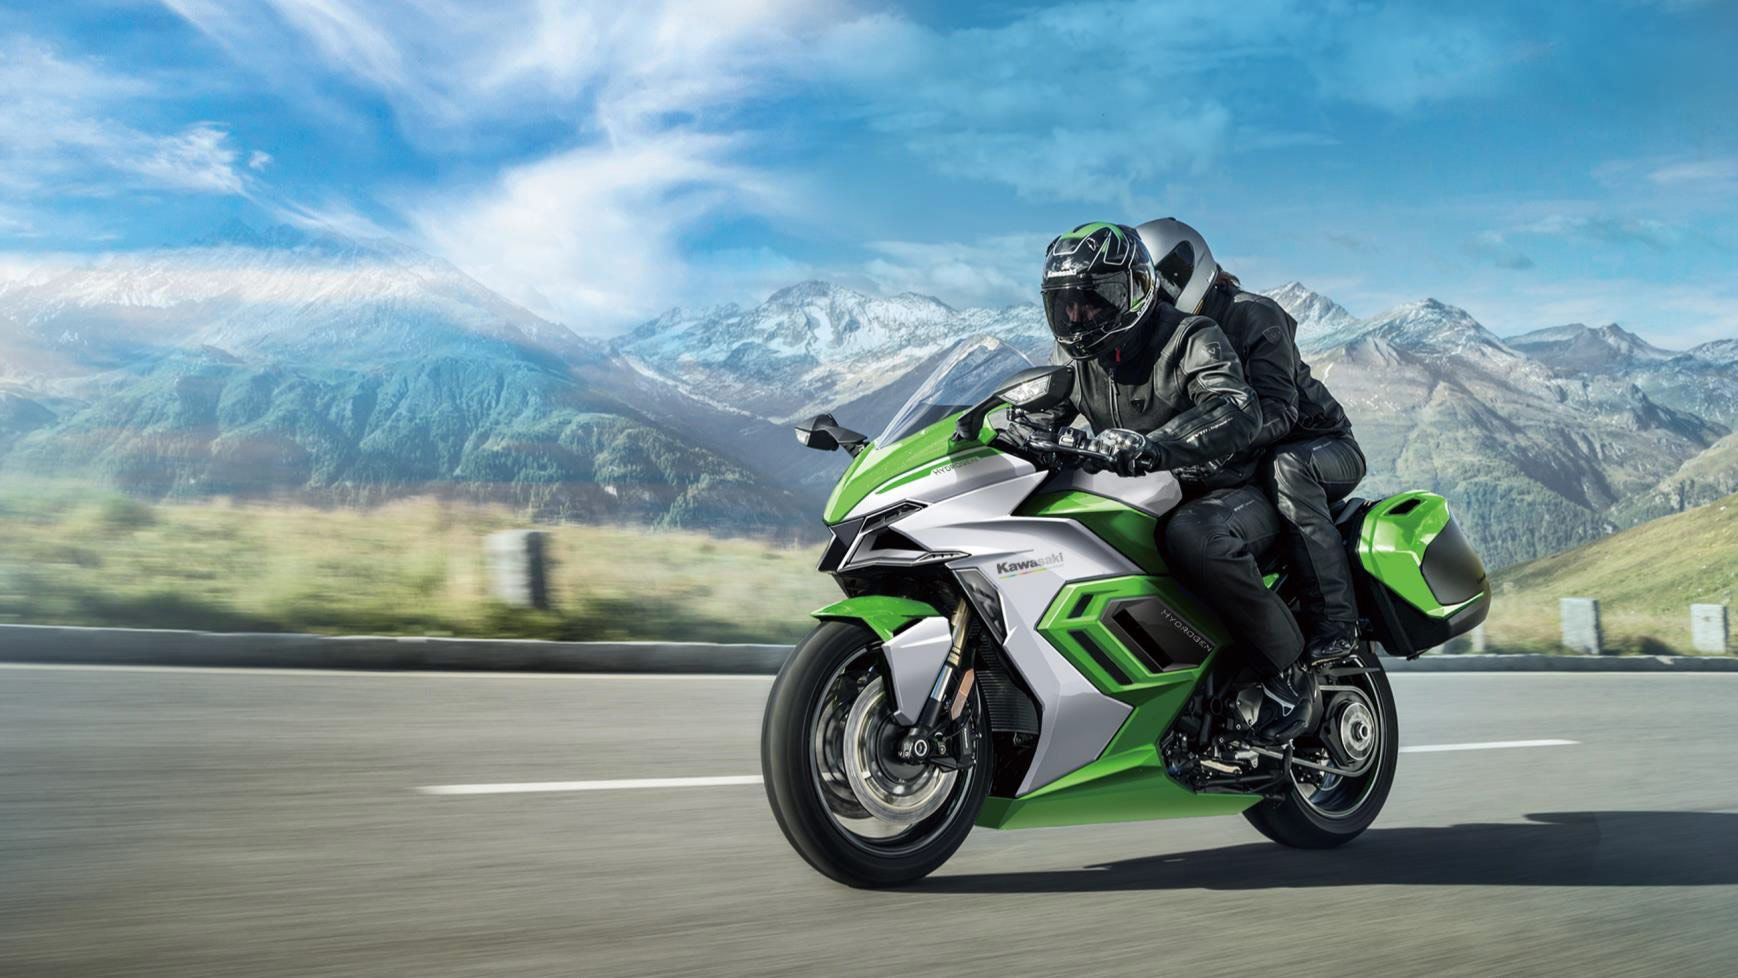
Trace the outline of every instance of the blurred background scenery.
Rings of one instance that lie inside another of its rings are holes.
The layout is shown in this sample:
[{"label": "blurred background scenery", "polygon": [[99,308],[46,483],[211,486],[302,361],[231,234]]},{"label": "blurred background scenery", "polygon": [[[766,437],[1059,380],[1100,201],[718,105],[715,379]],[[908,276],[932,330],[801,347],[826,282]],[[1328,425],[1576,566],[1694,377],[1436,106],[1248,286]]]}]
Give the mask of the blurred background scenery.
[{"label": "blurred background scenery", "polygon": [[[1049,354],[1033,286],[1043,243],[1078,221],[1178,215],[1203,229],[1225,265],[1293,313],[1304,353],[1348,409],[1371,462],[1363,496],[1420,486],[1446,495],[1500,581],[1486,639],[1493,650],[1554,650],[1559,596],[1599,597],[1617,651],[1688,651],[1688,604],[1729,602],[1738,579],[1738,238],[1738,139],[1730,109],[1732,17],[1722,4],[1613,2],[1563,9],[1255,2],[1226,17],[1173,4],[947,5],[808,3],[589,5],[115,0],[8,9],[0,28],[0,621],[237,630],[788,641],[833,588],[813,571],[821,504],[844,459],[801,450],[790,424],[821,409],[872,433],[957,343],[989,344],[1009,368]],[[482,539],[493,530],[535,526],[549,531],[550,608],[518,611],[490,597]],[[1077,72],[1104,80],[1080,97]]]}]

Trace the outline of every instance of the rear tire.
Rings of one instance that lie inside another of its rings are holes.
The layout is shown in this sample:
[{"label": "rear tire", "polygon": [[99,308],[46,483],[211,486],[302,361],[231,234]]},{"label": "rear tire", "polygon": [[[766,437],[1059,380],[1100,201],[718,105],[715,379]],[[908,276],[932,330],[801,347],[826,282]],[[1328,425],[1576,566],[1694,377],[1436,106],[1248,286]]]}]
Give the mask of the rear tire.
[{"label": "rear tire", "polygon": [[[862,690],[857,701],[874,707],[875,718],[842,729],[861,730],[870,722],[885,725],[891,703],[876,701],[885,693],[869,685],[885,681],[886,669],[875,633],[857,622],[831,621],[822,623],[796,648],[772,685],[763,722],[761,758],[766,793],[776,819],[787,840],[810,865],[829,878],[854,887],[875,888],[907,885],[933,872],[956,851],[970,831],[988,792],[991,765],[987,718],[980,693],[974,689],[966,708],[978,734],[974,762],[954,774],[939,808],[908,828],[879,822],[851,798],[850,788],[841,789],[839,771],[819,745],[841,737],[836,715],[842,681],[845,693]],[[862,834],[865,829],[890,833],[882,838]],[[939,775],[919,774],[917,780]]]},{"label": "rear tire", "polygon": [[[1345,844],[1364,832],[1379,814],[1393,784],[1398,752],[1398,721],[1390,683],[1374,653],[1367,648],[1344,665],[1376,670],[1366,675],[1326,682],[1362,685],[1379,720],[1376,750],[1372,774],[1354,784],[1342,780],[1330,790],[1294,781],[1291,790],[1283,797],[1262,802],[1244,812],[1245,818],[1268,839],[1286,846],[1304,849],[1329,849]],[[1332,719],[1324,715],[1324,728]]]}]

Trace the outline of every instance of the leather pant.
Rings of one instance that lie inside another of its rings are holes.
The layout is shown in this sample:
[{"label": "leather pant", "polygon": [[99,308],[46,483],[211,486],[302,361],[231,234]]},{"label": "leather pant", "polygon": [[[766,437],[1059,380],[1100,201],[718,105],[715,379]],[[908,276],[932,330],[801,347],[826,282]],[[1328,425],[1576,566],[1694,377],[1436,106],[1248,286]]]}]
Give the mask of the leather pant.
[{"label": "leather pant", "polygon": [[1218,614],[1238,642],[1254,651],[1249,663],[1266,677],[1281,672],[1299,659],[1304,647],[1302,634],[1292,613],[1280,596],[1265,586],[1259,563],[1275,548],[1283,545],[1286,529],[1274,505],[1259,486],[1213,490],[1183,503],[1171,516],[1162,533],[1165,556],[1174,574]]},{"label": "leather pant", "polygon": [[1351,570],[1342,536],[1332,520],[1332,505],[1348,496],[1365,474],[1365,459],[1358,445],[1348,433],[1294,439],[1276,445],[1263,468],[1265,485],[1284,523],[1289,569],[1298,576],[1301,610],[1313,642],[1355,636],[1358,617]]}]

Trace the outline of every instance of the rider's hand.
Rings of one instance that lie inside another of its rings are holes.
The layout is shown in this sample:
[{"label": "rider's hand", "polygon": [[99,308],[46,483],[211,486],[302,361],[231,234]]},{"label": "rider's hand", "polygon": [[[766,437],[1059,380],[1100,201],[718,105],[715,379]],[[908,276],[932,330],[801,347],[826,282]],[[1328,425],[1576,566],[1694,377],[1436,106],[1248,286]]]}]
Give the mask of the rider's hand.
[{"label": "rider's hand", "polygon": [[1138,476],[1154,471],[1161,467],[1162,453],[1159,446],[1145,435],[1126,429],[1114,428],[1098,433],[1094,438],[1090,447],[1094,451],[1111,457],[1115,471],[1122,476]]},{"label": "rider's hand", "polygon": [[1038,440],[1042,433],[1023,412],[1017,412],[1010,410],[1003,425],[998,428],[996,441],[1001,443],[1018,451],[1025,451],[1032,442]]}]

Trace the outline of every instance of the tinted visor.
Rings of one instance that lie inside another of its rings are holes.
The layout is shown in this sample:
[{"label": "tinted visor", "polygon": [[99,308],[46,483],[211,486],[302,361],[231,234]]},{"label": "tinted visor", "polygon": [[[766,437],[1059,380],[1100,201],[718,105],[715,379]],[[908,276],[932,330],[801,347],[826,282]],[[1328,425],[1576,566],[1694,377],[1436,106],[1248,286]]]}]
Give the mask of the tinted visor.
[{"label": "tinted visor", "polygon": [[1070,353],[1077,356],[1089,355],[1096,346],[1122,326],[1122,316],[1128,301],[1126,285],[1111,276],[1086,286],[1049,290],[1042,293],[1046,319],[1057,341]]}]

